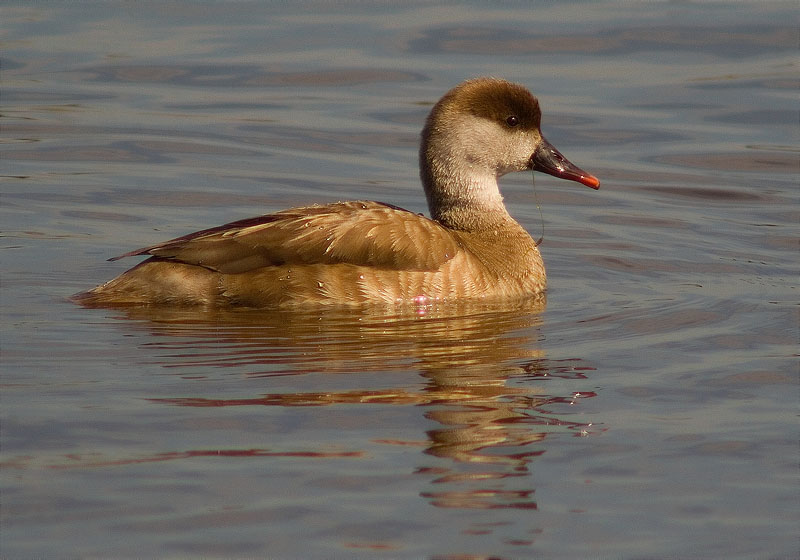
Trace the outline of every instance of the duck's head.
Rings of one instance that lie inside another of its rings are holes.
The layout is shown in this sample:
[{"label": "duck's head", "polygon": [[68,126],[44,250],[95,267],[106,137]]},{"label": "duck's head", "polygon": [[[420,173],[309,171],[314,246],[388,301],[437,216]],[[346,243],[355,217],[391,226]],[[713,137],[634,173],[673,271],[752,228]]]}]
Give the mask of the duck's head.
[{"label": "duck's head", "polygon": [[507,216],[497,185],[497,178],[512,171],[536,170],[561,178],[574,181],[595,189],[599,188],[599,180],[570,162],[544,138],[540,130],[541,116],[538,100],[523,86],[495,78],[479,78],[466,81],[446,93],[430,112],[423,131],[420,152],[421,175],[432,216],[446,225],[460,229],[470,229],[473,225],[461,223],[466,217],[471,223],[483,214],[491,221]]}]

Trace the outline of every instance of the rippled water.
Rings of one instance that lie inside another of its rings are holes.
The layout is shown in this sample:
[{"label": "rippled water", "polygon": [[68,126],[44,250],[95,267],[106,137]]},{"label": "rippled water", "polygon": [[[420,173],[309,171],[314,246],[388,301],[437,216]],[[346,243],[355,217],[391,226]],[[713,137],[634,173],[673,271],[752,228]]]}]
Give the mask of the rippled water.
[{"label": "rippled water", "polygon": [[[373,6],[294,3],[286,8],[257,3],[11,3],[2,5],[2,145],[2,482],[0,552],[6,558],[114,557],[615,558],[669,557],[794,558],[798,553],[798,205],[797,6],[795,2],[475,4]],[[68,295],[107,280],[134,262],[105,262],[108,257],[192,231],[296,204],[366,197],[425,211],[416,168],[417,137],[430,104],[464,78],[488,73],[528,85],[541,98],[544,133],[569,159],[602,179],[597,192],[541,175],[506,176],[501,183],[511,211],[543,244],[550,284],[547,300],[497,307],[422,308],[406,315],[384,310],[284,312],[83,309],[68,302]]]}]

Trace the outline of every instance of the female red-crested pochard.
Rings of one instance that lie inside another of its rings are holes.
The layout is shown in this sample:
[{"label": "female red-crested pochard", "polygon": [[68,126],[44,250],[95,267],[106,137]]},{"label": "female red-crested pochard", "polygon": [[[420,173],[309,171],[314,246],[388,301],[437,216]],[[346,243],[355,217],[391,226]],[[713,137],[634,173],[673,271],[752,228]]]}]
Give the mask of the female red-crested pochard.
[{"label": "female red-crested pochard", "polygon": [[536,170],[597,189],[600,181],[571,163],[546,141],[540,130],[541,111],[537,100],[525,87],[492,77],[467,80],[445,94],[431,110],[423,130],[420,151],[420,174],[432,218],[379,202],[355,201],[295,208],[208,229],[116,257],[150,255],[148,259],[105,284],[74,296],[74,300],[88,306],[150,305],[192,305],[264,307],[319,304],[420,303],[462,300],[496,300],[531,296],[546,290],[545,268],[535,240],[508,214],[498,188],[498,177],[513,171]]}]

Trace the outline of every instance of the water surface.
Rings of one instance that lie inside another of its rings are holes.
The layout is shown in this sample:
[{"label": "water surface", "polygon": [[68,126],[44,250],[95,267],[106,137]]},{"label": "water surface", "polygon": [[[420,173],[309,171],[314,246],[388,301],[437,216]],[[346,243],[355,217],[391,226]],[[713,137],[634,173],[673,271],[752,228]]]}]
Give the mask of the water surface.
[{"label": "water surface", "polygon": [[[255,3],[129,3],[43,4],[11,1],[3,5],[2,188],[2,483],[0,551],[4,557],[549,558],[788,558],[797,557],[798,249],[797,7],[794,2],[469,4],[336,7],[327,3],[295,3],[285,8]],[[465,77],[498,75],[529,86],[542,101],[544,133],[569,159],[602,179],[597,193],[544,175],[506,176],[501,184],[511,212],[542,244],[550,285],[546,299],[508,305],[283,312],[168,310],[87,310],[69,303],[68,295],[109,279],[136,261],[106,262],[110,256],[214,225],[299,204],[366,197],[425,212],[416,166],[417,136],[431,104]]]}]

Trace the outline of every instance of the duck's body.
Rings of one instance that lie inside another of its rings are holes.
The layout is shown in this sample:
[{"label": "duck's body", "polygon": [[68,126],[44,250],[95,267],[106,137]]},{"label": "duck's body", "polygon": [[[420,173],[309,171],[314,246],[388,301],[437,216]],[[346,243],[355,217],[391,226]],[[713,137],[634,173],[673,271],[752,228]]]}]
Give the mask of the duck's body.
[{"label": "duck's body", "polygon": [[216,227],[121,256],[152,255],[147,260],[105,284],[74,297],[84,305],[236,305],[254,307],[312,304],[415,303],[469,299],[521,298],[542,292],[546,285],[544,266],[534,239],[506,212],[496,179],[507,172],[535,169],[597,188],[598,180],[569,163],[540,135],[538,102],[525,88],[500,80],[482,78],[462,83],[443,97],[428,116],[420,151],[421,176],[433,219],[382,203],[362,201],[296,208]]}]

